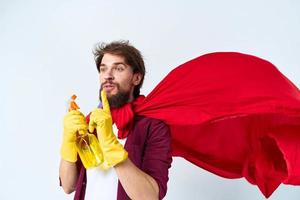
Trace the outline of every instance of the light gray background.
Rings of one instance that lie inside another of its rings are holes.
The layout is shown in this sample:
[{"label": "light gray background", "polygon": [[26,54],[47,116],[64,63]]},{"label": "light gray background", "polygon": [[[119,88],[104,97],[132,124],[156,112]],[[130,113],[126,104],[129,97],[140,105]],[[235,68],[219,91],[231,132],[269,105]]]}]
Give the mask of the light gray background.
[{"label": "light gray background", "polygon": [[[0,72],[1,90],[0,106],[1,110],[0,121],[1,128],[0,157],[0,200],[21,199],[37,199],[55,200],[72,199],[73,195],[67,196],[58,185],[59,152],[62,128],[62,119],[66,111],[65,102],[75,92],[78,96],[78,102],[85,114],[97,105],[98,78],[92,55],[93,46],[100,41],[110,41],[120,39],[128,39],[143,53],[147,67],[147,74],[143,89],[143,94],[148,94],[169,71],[180,64],[205,53],[216,51],[238,51],[255,55],[271,61],[291,80],[300,87],[300,75],[300,4],[298,0],[236,0],[218,1],[214,0],[184,1],[167,0],[135,1],[50,0],[46,1],[38,0],[0,0]],[[203,170],[179,158],[175,158],[170,173],[169,189],[166,199],[242,200],[255,200],[264,199],[258,188],[250,184],[243,179],[233,180],[224,179]],[[281,185],[269,199],[274,200],[295,200],[300,198],[300,187]]]}]

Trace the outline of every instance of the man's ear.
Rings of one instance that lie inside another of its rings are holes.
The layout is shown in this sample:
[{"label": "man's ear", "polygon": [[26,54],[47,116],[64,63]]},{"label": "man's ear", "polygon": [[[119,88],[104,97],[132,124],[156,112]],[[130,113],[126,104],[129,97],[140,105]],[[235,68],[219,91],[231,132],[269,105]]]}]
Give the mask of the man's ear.
[{"label": "man's ear", "polygon": [[133,74],[133,85],[135,85],[135,86],[140,84],[140,83],[142,79],[142,74],[138,73],[134,73],[136,74]]}]

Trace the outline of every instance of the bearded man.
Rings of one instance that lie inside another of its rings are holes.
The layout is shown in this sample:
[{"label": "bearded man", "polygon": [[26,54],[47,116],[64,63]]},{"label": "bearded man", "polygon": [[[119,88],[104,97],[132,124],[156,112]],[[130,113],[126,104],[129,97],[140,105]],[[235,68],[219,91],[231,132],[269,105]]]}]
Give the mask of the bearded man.
[{"label": "bearded man", "polygon": [[[134,47],[126,41],[118,41],[107,44],[103,43],[95,48],[94,52],[97,69],[99,73],[100,85],[99,97],[101,102],[97,109],[92,112],[86,117],[79,111],[71,111],[67,113],[64,119],[64,127],[63,140],[61,149],[60,176],[60,183],[66,193],[69,194],[75,191],[74,199],[79,200],[86,199],[90,200],[105,199],[162,199],[167,193],[168,171],[171,166],[172,159],[171,150],[171,141],[169,128],[166,124],[159,120],[141,116],[135,116],[132,112],[131,106],[142,97],[140,95],[140,89],[143,83],[145,72],[144,62],[140,52]],[[103,153],[104,160],[100,167],[85,170],[78,156],[75,145],[77,131],[88,131],[97,135],[99,143]]]}]

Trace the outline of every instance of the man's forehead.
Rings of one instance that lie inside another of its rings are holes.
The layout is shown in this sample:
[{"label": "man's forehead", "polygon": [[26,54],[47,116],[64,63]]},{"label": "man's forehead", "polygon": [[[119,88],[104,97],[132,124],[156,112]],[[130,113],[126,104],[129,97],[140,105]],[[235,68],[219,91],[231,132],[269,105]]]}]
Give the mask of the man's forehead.
[{"label": "man's forehead", "polygon": [[117,64],[122,63],[126,64],[126,61],[124,57],[120,55],[110,54],[111,53],[108,53],[104,54],[104,55],[101,61],[101,64]]}]

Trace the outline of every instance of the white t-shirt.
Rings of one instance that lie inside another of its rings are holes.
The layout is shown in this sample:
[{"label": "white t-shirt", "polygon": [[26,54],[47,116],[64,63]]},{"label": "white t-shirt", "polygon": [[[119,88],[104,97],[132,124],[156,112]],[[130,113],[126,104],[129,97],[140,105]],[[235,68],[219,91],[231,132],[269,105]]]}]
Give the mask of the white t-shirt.
[{"label": "white t-shirt", "polygon": [[[99,166],[95,168],[89,169],[87,171],[87,183],[85,199],[88,200],[108,200],[115,199],[117,198],[117,194],[118,178],[114,168],[110,168],[110,169],[106,171],[102,171]],[[113,126],[113,130],[116,136],[117,136],[118,129],[117,128],[115,124]],[[124,139],[118,139],[118,140],[124,147],[125,141],[126,143],[126,138]]]}]

